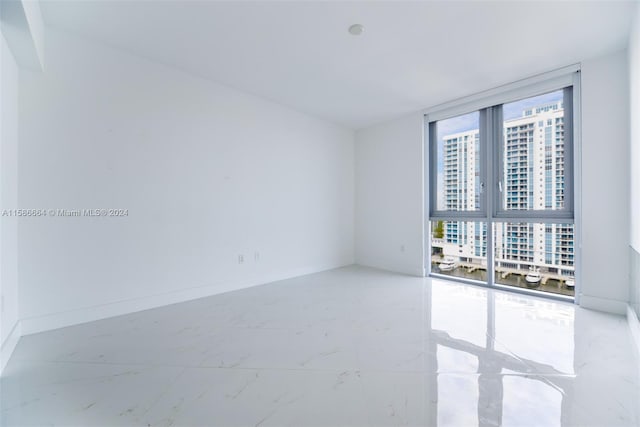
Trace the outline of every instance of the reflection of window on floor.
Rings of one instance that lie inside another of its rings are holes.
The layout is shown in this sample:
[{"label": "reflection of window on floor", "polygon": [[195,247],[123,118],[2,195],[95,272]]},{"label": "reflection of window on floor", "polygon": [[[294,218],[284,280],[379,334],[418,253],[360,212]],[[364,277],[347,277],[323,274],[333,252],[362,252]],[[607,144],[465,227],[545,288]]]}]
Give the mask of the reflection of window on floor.
[{"label": "reflection of window on floor", "polygon": [[[554,342],[556,355],[553,363],[561,365],[555,366],[544,362],[546,350],[541,353],[525,348],[515,348],[517,357],[501,343],[523,343],[518,331],[513,331],[511,323],[496,316],[496,303],[518,310],[519,298],[503,294],[484,292],[476,295],[478,304],[463,307],[472,311],[469,315],[473,322],[472,327],[467,321],[456,330],[450,307],[437,307],[430,304],[432,297],[428,295],[430,311],[427,321],[427,329],[430,335],[425,353],[433,356],[428,358],[427,372],[463,372],[467,375],[446,374],[438,376],[437,381],[429,382],[427,399],[432,403],[430,425],[472,425],[476,416],[479,425],[504,425],[518,424],[522,419],[518,410],[533,403],[525,401],[514,401],[513,397],[536,395],[543,400],[548,423],[539,418],[540,425],[555,425],[561,420],[567,421],[571,411],[567,407],[572,404],[574,379],[573,370],[573,341],[568,339],[558,343]],[[546,302],[527,301],[527,304],[539,305],[539,309],[543,312]],[[455,408],[439,406],[438,402],[456,402]],[[539,337],[535,336],[531,343],[539,343],[545,333],[542,329]],[[572,313],[567,310],[567,321],[573,321]],[[532,322],[549,321],[549,319],[531,319]],[[467,290],[464,297],[469,298],[472,291]],[[558,358],[556,354],[566,354],[567,358]],[[496,339],[500,339],[501,345],[496,349]],[[470,376],[470,372],[478,372],[477,376]],[[469,378],[476,378],[477,382],[469,381]],[[556,308],[553,316],[559,316]],[[513,392],[515,386],[521,392]],[[435,286],[431,292],[438,292]],[[463,403],[460,398],[466,399]]]},{"label": "reflection of window on floor", "polygon": [[[575,266],[573,210],[573,119],[573,86],[569,84],[562,89],[460,115],[429,122],[430,166],[431,272],[484,283],[539,290],[569,296],[574,296],[574,272]],[[495,188],[487,188],[485,182],[496,182]]]}]

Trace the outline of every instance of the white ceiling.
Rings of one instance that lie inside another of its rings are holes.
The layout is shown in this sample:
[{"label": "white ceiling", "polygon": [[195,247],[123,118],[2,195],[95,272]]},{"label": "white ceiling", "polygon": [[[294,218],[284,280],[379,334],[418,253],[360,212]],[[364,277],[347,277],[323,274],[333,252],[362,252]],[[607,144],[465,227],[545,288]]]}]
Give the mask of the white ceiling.
[{"label": "white ceiling", "polygon": [[[223,2],[151,1],[74,1],[43,1],[42,8],[44,23],[93,38],[195,74],[356,129],[424,108],[625,47],[635,2],[540,1],[471,1],[388,2],[374,1]],[[346,31],[353,22],[365,25],[365,33],[355,38]]]}]

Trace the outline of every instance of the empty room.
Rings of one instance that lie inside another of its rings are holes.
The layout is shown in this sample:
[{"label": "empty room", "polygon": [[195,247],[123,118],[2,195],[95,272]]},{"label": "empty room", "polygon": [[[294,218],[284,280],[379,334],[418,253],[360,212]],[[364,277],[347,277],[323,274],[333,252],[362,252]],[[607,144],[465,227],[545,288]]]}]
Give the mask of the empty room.
[{"label": "empty room", "polygon": [[378,1],[0,0],[0,425],[5,426],[535,426],[640,426],[640,1]]}]

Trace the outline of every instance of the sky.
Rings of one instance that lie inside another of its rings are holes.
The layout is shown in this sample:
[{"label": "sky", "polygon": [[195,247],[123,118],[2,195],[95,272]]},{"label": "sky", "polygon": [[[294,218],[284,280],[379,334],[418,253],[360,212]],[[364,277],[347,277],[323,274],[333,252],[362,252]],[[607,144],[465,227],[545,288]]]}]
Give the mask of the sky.
[{"label": "sky", "polygon": [[[563,90],[557,91],[517,101],[511,103],[503,104],[503,119],[508,120],[522,116],[523,111],[531,107],[543,105],[563,99]],[[443,136],[479,128],[479,112],[474,112],[439,121],[437,129],[438,142],[442,143]]]},{"label": "sky", "polygon": [[537,96],[514,102],[503,105],[503,116],[504,120],[512,119],[517,117],[521,117],[524,110],[534,106],[538,106],[562,100],[563,96],[563,90],[557,91]]}]

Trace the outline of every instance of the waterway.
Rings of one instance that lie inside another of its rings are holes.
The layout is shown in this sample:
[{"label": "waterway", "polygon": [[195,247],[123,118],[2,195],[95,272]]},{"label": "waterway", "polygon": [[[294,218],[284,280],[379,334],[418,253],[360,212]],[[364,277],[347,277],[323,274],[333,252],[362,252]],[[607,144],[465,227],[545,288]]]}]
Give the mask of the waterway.
[{"label": "waterway", "polygon": [[[515,274],[511,274],[504,278],[500,277],[500,274],[496,274],[496,282],[503,285],[529,289],[570,296],[574,296],[574,288],[569,288],[560,281],[553,279],[548,279],[545,284],[539,284],[536,286],[529,286],[525,280],[525,272],[523,275]],[[438,263],[432,263],[432,272],[440,274],[486,282],[487,280],[487,272],[483,269],[477,269],[470,273],[465,267],[458,267],[451,271],[440,271],[438,267]]]}]

